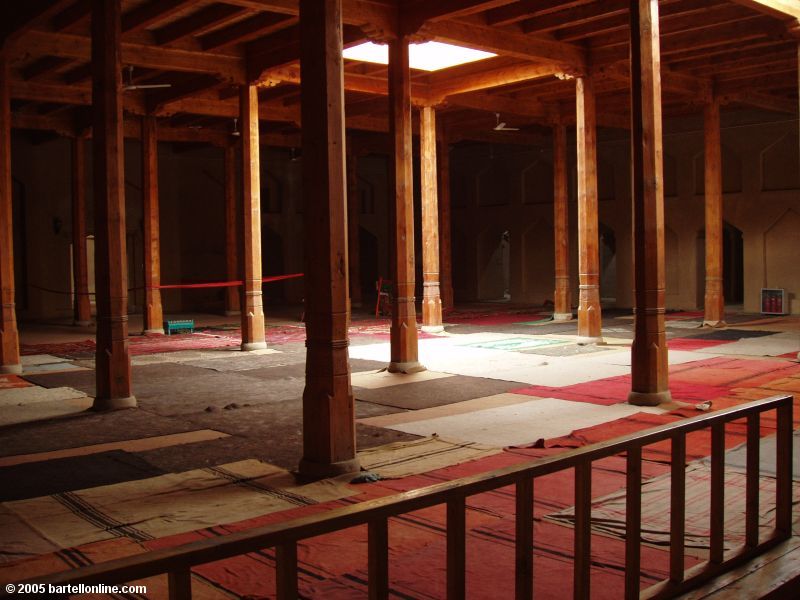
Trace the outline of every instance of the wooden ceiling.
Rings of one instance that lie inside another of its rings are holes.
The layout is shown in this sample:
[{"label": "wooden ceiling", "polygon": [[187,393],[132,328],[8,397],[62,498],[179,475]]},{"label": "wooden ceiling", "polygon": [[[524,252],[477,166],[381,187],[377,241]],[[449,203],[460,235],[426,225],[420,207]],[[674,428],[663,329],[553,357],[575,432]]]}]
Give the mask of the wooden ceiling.
[{"label": "wooden ceiling", "polygon": [[[412,93],[416,105],[435,105],[451,137],[510,142],[524,140],[541,125],[574,121],[575,76],[592,76],[596,83],[599,125],[624,128],[629,124],[628,0],[344,0],[344,45],[391,39],[401,33],[414,41],[437,40],[495,52],[498,57],[431,73],[412,70]],[[132,67],[133,84],[171,84],[168,88],[125,90],[126,133],[138,136],[135,115],[155,114],[161,117],[161,139],[226,143],[238,112],[237,85],[258,81],[263,134],[274,143],[296,144],[300,113],[298,0],[123,0],[123,63]],[[798,43],[800,39],[800,3],[795,0],[659,0],[663,101],[665,115],[697,113],[715,94],[723,104],[752,107],[792,114],[798,111]],[[13,122],[15,127],[54,131],[62,135],[87,135],[91,124],[90,0],[30,0],[3,4],[5,30],[0,33],[10,57]],[[345,66],[347,128],[387,132],[387,67],[347,60]],[[496,113],[521,132],[493,132]]]}]

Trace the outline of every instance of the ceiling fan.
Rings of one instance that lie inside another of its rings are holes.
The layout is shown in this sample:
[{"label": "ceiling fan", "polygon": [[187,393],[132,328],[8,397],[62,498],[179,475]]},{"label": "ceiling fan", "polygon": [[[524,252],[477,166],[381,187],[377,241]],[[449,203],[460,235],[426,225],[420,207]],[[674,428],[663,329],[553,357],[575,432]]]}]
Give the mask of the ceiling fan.
[{"label": "ceiling fan", "polygon": [[234,117],[233,122],[233,128],[231,132],[230,133],[231,136],[235,137],[239,137],[241,134],[238,128],[238,119]]},{"label": "ceiling fan", "polygon": [[136,84],[133,79],[133,65],[130,65],[125,68],[127,75],[126,80],[123,84],[122,90],[125,91],[169,88],[173,85],[169,83],[155,84]]},{"label": "ceiling fan", "polygon": [[496,131],[519,131],[519,128],[513,127],[508,127],[506,122],[500,122],[500,113],[495,113],[496,119],[496,124],[493,130]]}]

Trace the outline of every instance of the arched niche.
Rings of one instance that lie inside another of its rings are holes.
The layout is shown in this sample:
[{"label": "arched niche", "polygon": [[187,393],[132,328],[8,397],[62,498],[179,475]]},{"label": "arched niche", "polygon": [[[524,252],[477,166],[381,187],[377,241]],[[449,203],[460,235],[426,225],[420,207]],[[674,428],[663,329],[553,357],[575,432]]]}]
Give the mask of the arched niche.
[{"label": "arched niche", "polygon": [[510,245],[514,240],[504,240],[505,229],[497,227],[489,227],[481,232],[478,236],[477,259],[477,275],[478,287],[477,291],[479,300],[494,300],[503,299],[506,292],[510,286],[508,279],[509,275]]},{"label": "arched niche", "polygon": [[519,196],[518,173],[511,162],[502,158],[493,157],[487,167],[478,172],[476,177],[477,182],[478,206],[501,206],[515,203]]},{"label": "arched niche", "polygon": [[261,184],[261,209],[263,214],[278,214],[282,212],[283,208],[284,185],[282,179],[268,169],[265,169]]},{"label": "arched niche", "polygon": [[553,203],[554,194],[553,165],[547,161],[541,160],[535,160],[522,170],[522,185],[523,203],[528,204],[548,204]]},{"label": "arched niche", "polygon": [[800,216],[796,211],[789,209],[765,232],[765,279],[767,287],[784,288],[789,292],[797,293],[800,289],[800,271],[797,267],[797,258],[800,245]]},{"label": "arched niche", "polygon": [[555,258],[553,225],[542,218],[532,225],[523,235],[523,264],[524,290],[528,300],[536,303],[540,303],[547,299],[553,300],[553,292],[555,285]]},{"label": "arched niche", "polygon": [[375,187],[373,183],[359,174],[357,177],[357,188],[359,207],[359,213],[365,215],[370,215],[375,214]]},{"label": "arched niche", "polygon": [[762,190],[769,191],[791,190],[800,188],[800,171],[798,167],[800,160],[796,131],[787,133],[763,150],[760,157],[761,161]]}]

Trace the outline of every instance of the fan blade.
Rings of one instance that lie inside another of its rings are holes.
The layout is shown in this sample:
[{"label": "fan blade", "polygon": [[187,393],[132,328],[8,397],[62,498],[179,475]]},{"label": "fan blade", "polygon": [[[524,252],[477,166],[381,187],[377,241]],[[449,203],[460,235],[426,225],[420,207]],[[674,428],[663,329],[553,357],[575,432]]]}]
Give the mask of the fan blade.
[{"label": "fan blade", "polygon": [[172,84],[135,84],[122,87],[125,90],[136,90],[157,89],[161,89],[168,88],[172,87]]}]

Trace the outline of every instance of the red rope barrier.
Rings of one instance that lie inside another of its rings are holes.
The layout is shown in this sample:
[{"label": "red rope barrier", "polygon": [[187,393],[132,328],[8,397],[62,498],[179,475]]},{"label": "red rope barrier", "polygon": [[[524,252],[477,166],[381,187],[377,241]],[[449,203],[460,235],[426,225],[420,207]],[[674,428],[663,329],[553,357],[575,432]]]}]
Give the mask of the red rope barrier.
[{"label": "red rope barrier", "polygon": [[[243,280],[236,280],[238,281],[217,282],[199,283],[173,284],[154,286],[155,289],[183,289],[206,288],[235,287],[243,285]],[[272,276],[262,278],[262,283],[267,283],[284,280],[302,277],[304,273],[291,274]]]},{"label": "red rope barrier", "polygon": [[[199,283],[177,284],[173,284],[153,286],[153,289],[183,289],[204,288],[237,287],[243,285],[243,280],[236,281]],[[85,293],[70,291],[64,291],[47,288],[32,284],[28,284],[29,287],[43,291],[57,294],[68,295],[96,295],[96,292],[89,292]],[[267,283],[296,278],[303,277],[303,273],[280,275],[261,278],[263,283]],[[146,289],[143,285],[138,287],[128,288],[128,292]]]}]

